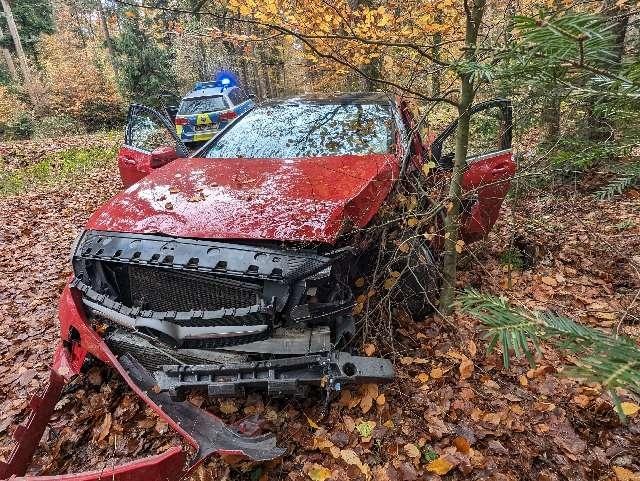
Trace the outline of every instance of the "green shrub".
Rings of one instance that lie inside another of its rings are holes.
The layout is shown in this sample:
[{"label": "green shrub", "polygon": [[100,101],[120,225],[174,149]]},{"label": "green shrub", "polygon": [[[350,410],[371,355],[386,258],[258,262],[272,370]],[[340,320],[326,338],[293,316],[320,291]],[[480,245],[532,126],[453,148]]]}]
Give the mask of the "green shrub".
[{"label": "green shrub", "polygon": [[114,161],[117,152],[117,148],[106,148],[94,147],[84,149],[74,148],[54,153],[49,155],[38,163],[19,169],[9,170],[3,169],[0,165],[0,197],[17,194],[34,186],[49,183],[61,183],[85,174],[92,169],[102,166]]},{"label": "green shrub", "polygon": [[83,124],[66,115],[62,114],[61,115],[51,116],[41,118],[34,122],[31,137],[35,139],[61,137],[85,133],[86,129]]},{"label": "green shrub", "polygon": [[33,133],[34,125],[34,119],[30,112],[21,112],[15,117],[9,120],[7,123],[0,127],[2,131],[3,138],[7,140],[16,140],[29,139]]},{"label": "green shrub", "polygon": [[511,269],[518,270],[523,270],[524,262],[522,258],[522,253],[517,249],[512,247],[504,250],[500,256],[500,264],[507,266],[511,265]]}]

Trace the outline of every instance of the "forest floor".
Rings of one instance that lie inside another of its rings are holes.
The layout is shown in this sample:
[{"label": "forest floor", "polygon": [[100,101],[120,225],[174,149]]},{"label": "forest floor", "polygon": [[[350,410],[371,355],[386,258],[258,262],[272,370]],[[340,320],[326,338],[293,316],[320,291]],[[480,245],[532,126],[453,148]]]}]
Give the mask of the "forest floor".
[{"label": "forest floor", "polygon": [[[534,370],[523,360],[504,370],[500,352],[486,354],[486,344],[475,320],[457,313],[449,322],[431,318],[415,324],[399,316],[393,358],[398,376],[392,384],[344,392],[323,417],[320,399],[280,400],[251,395],[248,399],[220,401],[191,396],[190,402],[206,406],[229,423],[254,414],[263,417],[288,453],[281,459],[261,464],[215,459],[197,472],[193,479],[309,480],[335,479],[414,480],[421,479],[640,480],[640,413],[629,417],[628,425],[621,424],[608,394],[595,385],[587,385],[562,377],[559,366],[571,361],[543,347]],[[509,298],[517,304],[537,309],[550,309],[587,324],[637,337],[640,318],[640,192],[633,191],[609,201],[595,201],[591,193],[603,182],[598,176],[586,174],[576,183],[559,184],[507,201],[498,224],[487,241],[471,246],[463,258],[459,283]],[[121,188],[115,163],[111,160],[68,170],[64,182],[23,181],[0,196],[0,383],[0,460],[12,449],[11,433],[26,415],[29,398],[44,387],[57,339],[57,300],[70,273],[69,247],[91,212]],[[181,441],[108,369],[95,367],[75,383],[60,402],[38,450],[31,473],[51,474],[101,468],[163,451]],[[0,145],[6,170],[16,175],[55,152],[88,146],[113,153],[114,136],[99,136],[42,147],[43,142]],[[509,272],[505,254],[511,244],[520,250],[522,266]],[[640,405],[638,397],[622,392],[622,400]]]}]

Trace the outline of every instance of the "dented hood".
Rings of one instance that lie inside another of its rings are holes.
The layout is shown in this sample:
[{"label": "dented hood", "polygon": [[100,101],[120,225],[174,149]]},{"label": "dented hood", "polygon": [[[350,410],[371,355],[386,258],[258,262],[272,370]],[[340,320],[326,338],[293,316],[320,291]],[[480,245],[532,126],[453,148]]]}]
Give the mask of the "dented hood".
[{"label": "dented hood", "polygon": [[136,233],[150,233],[191,238],[334,242],[346,225],[363,226],[373,217],[391,189],[399,168],[397,161],[392,155],[368,155],[364,156],[339,156],[287,159],[217,159],[195,158],[178,159],[152,173],[115,197],[97,211],[89,220],[87,229]]}]

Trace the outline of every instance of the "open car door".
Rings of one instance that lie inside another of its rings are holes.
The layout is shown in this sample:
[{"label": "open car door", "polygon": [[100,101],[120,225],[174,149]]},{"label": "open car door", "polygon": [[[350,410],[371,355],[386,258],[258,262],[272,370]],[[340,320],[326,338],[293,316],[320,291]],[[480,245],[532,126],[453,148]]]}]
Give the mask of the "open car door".
[{"label": "open car door", "polygon": [[[491,229],[497,219],[500,207],[508,191],[516,169],[512,151],[512,112],[511,101],[504,99],[494,99],[474,105],[471,112],[467,168],[462,180],[463,199],[463,210],[461,222],[461,236],[468,243],[485,237]],[[429,146],[432,158],[442,169],[452,169],[455,147],[455,132],[459,121],[455,120]]]},{"label": "open car door", "polygon": [[124,186],[128,187],[137,182],[150,173],[153,169],[158,168],[180,157],[186,157],[189,152],[185,145],[179,140],[174,127],[168,117],[149,107],[135,104],[130,106],[127,117],[124,144],[120,149],[117,158],[121,178]]}]

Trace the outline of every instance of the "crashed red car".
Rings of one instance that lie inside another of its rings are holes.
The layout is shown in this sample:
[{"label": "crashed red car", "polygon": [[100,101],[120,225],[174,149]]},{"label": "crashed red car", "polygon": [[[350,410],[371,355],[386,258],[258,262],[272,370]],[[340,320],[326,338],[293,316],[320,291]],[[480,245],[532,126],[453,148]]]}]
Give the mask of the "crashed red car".
[{"label": "crashed red car", "polygon": [[[214,453],[238,454],[254,460],[272,459],[282,454],[271,435],[250,436],[239,426],[228,426],[215,416],[184,401],[185,393],[198,389],[212,396],[243,396],[250,391],[264,391],[272,396],[305,396],[313,386],[321,386],[328,394],[352,383],[383,382],[393,379],[393,367],[387,359],[352,355],[355,298],[351,285],[369,269],[377,246],[353,235],[368,228],[400,181],[431,182],[422,165],[433,161],[441,172],[450,168],[451,154],[444,149],[455,130],[455,122],[427,145],[423,144],[405,103],[377,93],[332,96],[306,96],[266,103],[245,114],[198,151],[188,154],[167,118],[150,108],[135,105],[130,108],[124,144],[117,158],[125,189],[95,212],[72,248],[73,275],[61,296],[59,312],[61,343],[57,350],[47,391],[31,402],[32,414],[14,434],[17,443],[7,462],[0,465],[0,479],[24,475],[65,383],[80,372],[88,356],[113,367],[145,402],[193,447],[193,452],[176,447],[159,455],[106,470],[54,477],[61,480],[177,480],[189,474],[200,463]],[[463,185],[467,195],[461,235],[469,241],[484,237],[492,227],[515,170],[511,149],[511,109],[507,100],[493,100],[474,107],[474,115],[497,107],[501,124],[494,148],[469,159]],[[405,284],[438,284],[432,277],[440,261],[438,246],[419,235],[425,269],[413,271]],[[424,315],[432,299],[417,291],[406,305],[414,316]]]}]

